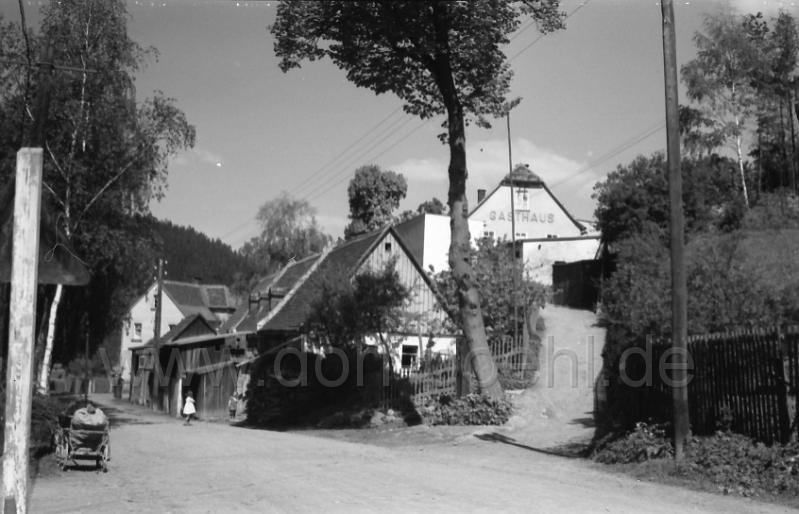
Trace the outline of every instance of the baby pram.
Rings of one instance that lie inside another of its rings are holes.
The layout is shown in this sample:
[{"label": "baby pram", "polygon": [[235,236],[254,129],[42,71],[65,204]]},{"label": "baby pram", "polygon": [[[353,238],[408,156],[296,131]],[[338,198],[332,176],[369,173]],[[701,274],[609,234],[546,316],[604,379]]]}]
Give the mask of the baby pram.
[{"label": "baby pram", "polygon": [[107,463],[110,458],[110,449],[108,420],[101,410],[89,407],[76,410],[71,416],[67,414],[59,415],[59,425],[55,434],[55,454],[58,465],[62,470],[66,470],[71,465],[78,465],[77,460],[95,460],[97,468],[107,472]]}]

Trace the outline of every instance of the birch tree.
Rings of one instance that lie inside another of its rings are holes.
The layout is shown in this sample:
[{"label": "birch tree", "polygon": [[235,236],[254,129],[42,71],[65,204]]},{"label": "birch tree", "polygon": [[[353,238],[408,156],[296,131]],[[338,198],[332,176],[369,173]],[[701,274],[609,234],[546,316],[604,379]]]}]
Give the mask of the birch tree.
[{"label": "birch tree", "polygon": [[693,38],[697,48],[697,57],[681,67],[682,79],[686,86],[688,98],[697,105],[703,121],[701,131],[704,137],[714,145],[727,144],[736,155],[744,204],[749,207],[749,195],[744,160],[744,138],[747,132],[747,124],[751,121],[756,110],[756,92],[752,82],[754,71],[758,66],[758,45],[749,37],[744,29],[741,18],[727,9],[718,14],[705,16],[703,33],[698,31]]},{"label": "birch tree", "polygon": [[440,1],[402,2],[287,1],[279,4],[275,23],[270,29],[275,38],[275,51],[283,71],[299,67],[302,61],[329,58],[347,74],[348,80],[377,94],[392,92],[403,101],[405,112],[424,119],[443,117],[446,131],[442,138],[448,144],[450,153],[448,203],[451,220],[450,266],[457,285],[461,325],[473,356],[474,366],[483,394],[496,398],[502,395],[502,388],[496,379],[495,366],[487,344],[480,297],[469,260],[470,240],[467,221],[468,205],[466,197],[467,165],[465,147],[466,125],[471,122],[488,127],[488,118],[504,115],[512,72],[502,49],[524,18],[533,18],[543,33],[563,28],[564,14],[558,11],[559,0],[532,0],[520,2],[472,1]]},{"label": "birch tree", "polygon": [[[68,241],[88,263],[91,273],[102,275],[108,267],[108,254],[99,247],[104,245],[115,246],[119,239],[117,221],[124,217],[148,214],[150,200],[161,196],[166,183],[168,158],[178,151],[193,146],[196,132],[172,100],[159,93],[141,102],[137,102],[134,81],[135,71],[148,59],[157,55],[154,49],[144,49],[127,36],[127,11],[122,0],[62,0],[43,7],[43,19],[39,34],[30,40],[30,54],[39,55],[46,38],[55,50],[53,57],[56,62],[69,64],[71,71],[53,74],[49,112],[44,137],[44,195]],[[46,345],[39,371],[39,389],[46,391],[54,338],[63,292],[62,286],[57,286],[50,307]],[[1,106],[5,112],[24,112],[22,132],[32,129],[31,94],[38,87],[36,83],[23,86]],[[20,144],[25,135],[21,133],[4,141],[3,149],[6,159],[11,148]]]}]

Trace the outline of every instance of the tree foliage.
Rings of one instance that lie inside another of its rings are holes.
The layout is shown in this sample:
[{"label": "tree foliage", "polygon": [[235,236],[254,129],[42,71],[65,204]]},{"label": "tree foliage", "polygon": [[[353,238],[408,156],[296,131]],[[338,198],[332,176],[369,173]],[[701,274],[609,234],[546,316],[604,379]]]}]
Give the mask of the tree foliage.
[{"label": "tree foliage", "polygon": [[[537,310],[544,307],[550,295],[550,291],[548,287],[529,278],[524,272],[521,265],[513,256],[510,244],[506,241],[495,241],[489,238],[483,238],[478,241],[477,248],[472,249],[471,258],[476,280],[484,300],[483,313],[487,333],[490,338],[498,338],[514,334],[514,319],[517,318],[519,333],[524,316],[530,309]],[[438,290],[442,293],[446,309],[452,312],[457,312],[457,286],[450,271],[444,271],[437,274],[435,279]]]},{"label": "tree foliage", "polygon": [[387,334],[398,330],[407,319],[404,308],[411,294],[410,290],[402,284],[393,262],[381,270],[362,272],[351,278],[347,273],[330,273],[322,284],[320,297],[313,303],[307,326],[320,341],[340,347],[357,347],[364,344],[367,336],[377,336],[384,338]]},{"label": "tree foliage", "polygon": [[417,208],[417,212],[420,214],[425,213],[442,215],[447,213],[447,208],[436,196],[431,199],[420,204]]},{"label": "tree foliage", "polygon": [[367,165],[357,169],[348,186],[349,210],[349,217],[351,221],[345,228],[344,234],[346,239],[381,228],[395,221],[394,211],[398,208],[401,200],[405,197],[407,190],[407,183],[403,175],[389,170],[382,170],[378,165]]},{"label": "tree foliage", "polygon": [[718,14],[706,16],[704,22],[705,33],[697,32],[693,38],[697,48],[697,57],[683,66],[681,72],[689,99],[698,104],[703,117],[704,136],[712,142],[707,146],[729,143],[736,154],[740,176],[740,184],[745,204],[749,206],[749,197],[745,170],[743,141],[746,131],[747,124],[754,115],[756,102],[756,92],[751,79],[760,62],[757,46],[743,28],[739,17],[726,10]]},{"label": "tree foliage", "polygon": [[[740,15],[728,10],[705,17],[704,30],[694,36],[698,56],[683,67],[681,71],[691,105],[681,106],[680,116],[683,147],[695,156],[706,155],[726,146],[734,151],[738,162],[739,182],[745,203],[749,204],[749,185],[770,191],[780,187],[796,188],[796,178],[799,168],[796,149],[798,132],[797,121],[799,114],[795,109],[797,57],[799,53],[799,31],[793,16],[783,11],[769,23],[761,13]],[[746,168],[744,159],[747,154],[755,158],[756,168]],[[746,143],[751,142],[747,152]]]},{"label": "tree foliage", "polygon": [[[195,131],[173,100],[158,92],[142,101],[136,100],[135,73],[155,54],[155,49],[145,49],[128,37],[126,5],[120,0],[65,0],[47,3],[42,9],[42,22],[37,32],[30,31],[27,45],[20,31],[6,26],[0,29],[4,59],[33,62],[41,59],[48,39],[55,63],[73,67],[72,71],[56,70],[51,74],[50,100],[44,139],[43,197],[78,256],[87,263],[93,281],[85,288],[67,288],[60,314],[59,341],[82,348],[83,335],[82,316],[87,312],[93,346],[114,329],[129,295],[150,278],[154,256],[154,234],[149,223],[139,224],[149,214],[149,201],[162,195],[166,181],[169,156],[194,145]],[[1,70],[3,90],[0,99],[0,178],[7,178],[13,171],[16,151],[27,142],[35,124],[33,102],[41,87],[40,76],[33,68],[14,64]]]},{"label": "tree foliage", "polygon": [[[596,183],[592,197],[597,203],[595,214],[604,242],[612,248],[615,243],[644,232],[654,230],[665,240],[668,236],[669,213],[667,168],[664,153],[658,152],[649,157],[639,156],[627,165],[619,165],[616,170],[608,174],[606,180]],[[702,157],[686,157],[681,160],[683,183],[683,203],[686,231],[689,235],[709,228],[733,226],[740,215],[734,178],[736,171],[736,163],[730,159],[714,155]]]},{"label": "tree foliage", "polygon": [[494,366],[487,344],[479,294],[473,280],[468,256],[470,240],[467,222],[465,128],[470,121],[488,127],[488,118],[505,115],[512,71],[502,48],[525,17],[533,18],[544,33],[562,28],[564,16],[558,9],[559,0],[531,0],[520,2],[502,2],[479,0],[470,2],[439,1],[425,2],[404,2],[286,1],[279,5],[275,23],[270,29],[275,38],[275,50],[284,71],[299,67],[302,61],[328,58],[346,72],[348,80],[377,94],[392,92],[403,101],[403,110],[424,119],[445,115],[446,134],[441,138],[448,143],[450,151],[448,204],[451,218],[450,266],[458,286],[460,315],[465,337],[476,356],[475,369],[483,391],[496,399],[502,396],[502,388],[493,378]]},{"label": "tree foliage", "polygon": [[280,196],[263,204],[255,217],[261,226],[261,233],[243,246],[241,252],[260,273],[267,273],[278,269],[286,264],[292,259],[298,260],[309,255],[319,252],[332,241],[332,237],[323,232],[316,220],[316,209],[306,200],[292,198],[288,193],[283,192]]}]

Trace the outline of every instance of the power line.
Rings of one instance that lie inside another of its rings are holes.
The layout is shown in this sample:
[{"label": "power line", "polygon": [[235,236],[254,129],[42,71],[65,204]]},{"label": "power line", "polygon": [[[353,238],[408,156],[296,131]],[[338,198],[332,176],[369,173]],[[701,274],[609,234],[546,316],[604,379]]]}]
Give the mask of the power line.
[{"label": "power line", "polygon": [[561,185],[571,180],[581,174],[594,168],[600,164],[645,140],[661,130],[665,127],[665,121],[659,121],[649,127],[643,131],[633,136],[626,141],[587,164],[572,174],[550,185],[553,188]]},{"label": "power line", "polygon": [[[330,173],[321,173],[362,141],[375,129],[381,125],[402,108],[398,107],[346,148],[313,173],[305,178],[302,182],[291,188],[290,192],[296,194],[300,187],[311,181],[315,177]],[[327,192],[341,182],[331,177],[327,179],[322,183],[313,187],[312,191],[305,195],[306,199],[311,198],[317,198],[319,195],[318,190],[323,189],[323,192]],[[355,158],[356,161],[396,132],[408,122],[405,122],[399,127],[386,137],[373,144],[365,150],[359,152],[359,157]],[[529,49],[542,39],[544,34],[541,35],[522,49],[508,60],[511,61]],[[530,20],[508,40],[512,41],[535,24],[535,20]],[[588,4],[591,0],[585,0],[569,13],[563,20],[567,20]],[[418,126],[410,133],[405,134],[400,140],[389,148],[393,148],[398,143],[403,140],[408,138],[411,134],[420,129],[431,120],[427,120]],[[348,170],[340,170],[333,177],[337,177]],[[369,159],[372,160],[384,154],[385,151]]]},{"label": "power line", "polygon": [[345,154],[351,149],[370,135],[379,127],[395,114],[399,111],[401,111],[401,107],[398,107],[391,112],[375,125],[370,128],[354,141],[325,164],[309,175],[299,183],[290,189],[290,191],[295,191],[308,182],[316,175],[329,166]]},{"label": "power line", "polygon": [[[508,59],[510,63],[531,47],[537,43],[546,35],[542,33],[534,40],[511,57]],[[564,22],[570,18],[588,4],[592,0],[585,0],[569,13],[567,15],[564,19]],[[528,25],[524,30],[529,27]]]},{"label": "power line", "polygon": [[324,179],[310,187],[310,193],[306,192],[306,196],[335,179],[343,173],[349,172],[352,166],[360,160],[362,161],[364,156],[369,152],[390,138],[403,127],[413,120],[413,118],[407,117],[400,117],[382,130],[372,134],[373,136],[370,146],[363,150],[359,150],[345,161],[336,166],[336,170],[330,169],[327,173],[319,174],[320,176],[325,175],[329,175]]},{"label": "power line", "polygon": [[[417,126],[413,128],[382,151],[368,159],[368,162],[372,162],[383,155],[416,132],[426,124],[427,120],[422,122]],[[334,182],[322,190],[310,195],[306,199],[309,201],[318,198],[325,193],[329,191],[348,178],[346,176],[341,179]]]}]

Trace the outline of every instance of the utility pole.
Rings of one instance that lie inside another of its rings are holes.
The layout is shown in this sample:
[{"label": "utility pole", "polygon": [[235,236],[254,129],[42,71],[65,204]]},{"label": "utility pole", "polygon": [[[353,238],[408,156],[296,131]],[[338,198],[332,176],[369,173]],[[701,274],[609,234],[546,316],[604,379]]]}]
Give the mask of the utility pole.
[{"label": "utility pole", "polygon": [[512,152],[510,117],[510,107],[506,114],[508,139],[509,172],[511,201],[512,249],[512,271],[513,285],[512,298],[514,315],[513,320],[513,328],[514,348],[518,341],[518,308],[517,295],[518,291],[517,276],[517,256],[515,222],[515,210],[514,187],[513,179],[512,175],[513,171]]},{"label": "utility pole", "polygon": [[678,108],[678,91],[675,26],[672,0],[661,0],[662,16],[667,138],[667,151],[670,217],[670,237],[672,304],[672,378],[675,459],[680,462],[684,456],[684,446],[690,427],[689,417],[687,367],[687,290],[684,254],[684,225],[682,201],[682,183],[680,161],[679,123]]},{"label": "utility pole", "polygon": [[153,387],[151,391],[152,406],[154,410],[157,410],[157,402],[160,401],[161,366],[160,359],[160,336],[162,320],[162,302],[163,290],[164,260],[159,257],[157,265],[157,271],[155,305],[154,333],[153,346]]}]

